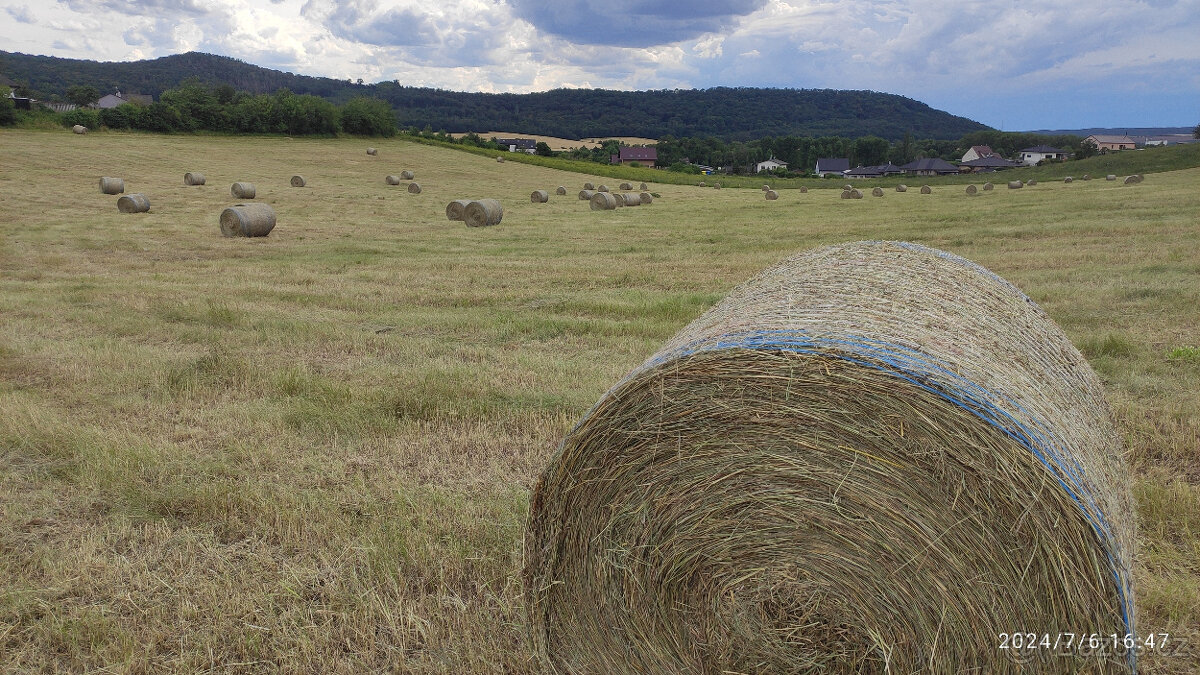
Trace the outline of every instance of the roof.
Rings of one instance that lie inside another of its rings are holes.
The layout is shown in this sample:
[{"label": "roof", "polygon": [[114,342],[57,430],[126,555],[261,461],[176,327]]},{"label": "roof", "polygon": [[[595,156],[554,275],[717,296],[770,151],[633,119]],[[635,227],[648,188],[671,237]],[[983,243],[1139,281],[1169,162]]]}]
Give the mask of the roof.
[{"label": "roof", "polygon": [[766,160],[756,163],[756,165],[761,165],[770,163],[778,166],[782,166],[786,167],[788,164],[785,162],[773,157]]},{"label": "roof", "polygon": [[496,139],[500,145],[514,146],[519,149],[536,149],[536,139],[516,138],[507,138],[505,139]]},{"label": "roof", "polygon": [[1066,151],[1049,146],[1043,145],[1039,145],[1020,150],[1020,152],[1025,153],[1056,154],[1061,154]]},{"label": "roof", "polygon": [[900,168],[906,171],[932,171],[942,173],[958,173],[958,167],[940,158],[921,158],[904,165]]},{"label": "roof", "polygon": [[1091,139],[1098,143],[1123,144],[1134,144],[1135,141],[1127,135],[1101,135],[1095,134],[1087,137]]},{"label": "roof", "polygon": [[818,158],[816,168],[816,172],[843,172],[849,169],[849,158]]},{"label": "roof", "polygon": [[862,166],[856,167],[847,171],[847,175],[858,176],[883,176],[888,174],[899,173],[903,171],[900,167],[890,163],[886,164],[866,167]]},{"label": "roof", "polygon": [[978,145],[974,146],[971,146],[970,150],[973,150],[980,157],[986,157],[991,156],[996,154],[989,146],[985,145]]},{"label": "roof", "polygon": [[982,168],[986,167],[993,168],[1001,168],[1021,166],[1019,163],[1008,160],[996,155],[992,155],[961,163],[962,166],[968,166],[976,168]]},{"label": "roof", "polygon": [[621,146],[619,152],[619,161],[657,161],[657,151],[655,147],[639,147]]}]

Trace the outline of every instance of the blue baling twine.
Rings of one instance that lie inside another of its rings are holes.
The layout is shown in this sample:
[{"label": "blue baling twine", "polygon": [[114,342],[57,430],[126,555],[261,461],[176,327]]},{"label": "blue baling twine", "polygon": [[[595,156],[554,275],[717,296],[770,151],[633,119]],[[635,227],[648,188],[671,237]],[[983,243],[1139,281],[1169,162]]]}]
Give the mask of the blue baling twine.
[{"label": "blue baling twine", "polygon": [[[906,381],[971,413],[1028,449],[1051,473],[1063,489],[1079,507],[1101,543],[1116,584],[1127,635],[1133,635],[1133,606],[1127,584],[1112,554],[1117,545],[1110,526],[1082,478],[1083,470],[1076,460],[1064,451],[1043,424],[1010,398],[992,391],[952,371],[944,364],[919,351],[903,345],[859,336],[846,336],[838,338],[811,336],[804,329],[747,331],[693,341],[653,358],[625,379],[667,362],[699,353],[735,349],[777,351],[824,356],[871,368]],[[998,400],[1031,420],[1029,424],[1023,423],[993,401]],[[1130,649],[1126,656],[1136,671],[1136,649]]]}]

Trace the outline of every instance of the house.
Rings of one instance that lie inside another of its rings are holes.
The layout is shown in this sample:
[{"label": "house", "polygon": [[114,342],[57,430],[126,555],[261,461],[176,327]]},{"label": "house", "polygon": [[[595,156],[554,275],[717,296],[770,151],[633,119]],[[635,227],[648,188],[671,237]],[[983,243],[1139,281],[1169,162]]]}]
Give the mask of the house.
[{"label": "house", "polygon": [[536,151],[536,141],[533,139],[519,138],[510,138],[506,139],[495,139],[498,144],[507,148],[509,152],[522,152],[533,155]]},{"label": "house", "polygon": [[1151,147],[1191,143],[1196,143],[1200,141],[1191,134],[1167,134],[1160,135],[1133,137],[1137,144],[1147,147]]},{"label": "house", "polygon": [[137,94],[122,94],[119,90],[113,94],[106,95],[100,98],[94,106],[101,109],[113,108],[126,103],[132,103],[144,105],[148,105],[153,102],[152,96]]},{"label": "house", "polygon": [[988,145],[978,145],[976,146],[972,146],[963,156],[961,160],[964,164],[971,161],[997,155]]},{"label": "house", "polygon": [[903,173],[901,167],[890,163],[883,165],[866,167],[860,166],[848,170],[843,174],[848,178],[864,179],[877,178],[892,175],[897,175]]},{"label": "house", "polygon": [[787,169],[788,165],[787,163],[772,157],[771,158],[762,162],[759,162],[754,165],[754,173],[760,173],[764,171],[771,171],[778,168]]},{"label": "house", "polygon": [[827,175],[834,175],[841,176],[850,169],[848,158],[818,158],[814,172],[819,177],[824,177]]},{"label": "house", "polygon": [[958,167],[946,161],[939,158],[920,158],[901,167],[905,173],[912,175],[923,176],[956,175],[960,173]]},{"label": "house", "polygon": [[1104,135],[1094,134],[1085,138],[1085,142],[1091,142],[1101,151],[1105,152],[1110,151],[1116,151],[1128,149],[1134,149],[1136,146],[1135,140],[1126,135]]},{"label": "house", "polygon": [[65,113],[77,109],[77,105],[73,103],[53,102],[46,102],[44,105],[56,113]]},{"label": "house", "polygon": [[1047,159],[1065,159],[1068,153],[1063,150],[1044,145],[1039,145],[1032,147],[1023,149],[1019,151],[1019,162],[1024,165],[1029,166],[1037,165],[1040,162]]},{"label": "house", "polygon": [[613,155],[609,158],[612,164],[619,164],[631,162],[637,162],[643,166],[651,168],[655,168],[657,160],[657,151],[656,147],[641,147],[621,146],[618,155]]},{"label": "house", "polygon": [[960,173],[977,173],[988,172],[1021,166],[1020,163],[1005,159],[997,155],[993,155],[962,162],[959,166]]}]

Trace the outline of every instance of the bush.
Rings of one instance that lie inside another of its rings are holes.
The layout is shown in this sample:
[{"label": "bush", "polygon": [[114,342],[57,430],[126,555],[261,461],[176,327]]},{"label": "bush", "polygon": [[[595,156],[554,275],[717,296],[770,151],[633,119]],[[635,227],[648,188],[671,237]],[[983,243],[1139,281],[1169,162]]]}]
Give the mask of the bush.
[{"label": "bush", "polygon": [[130,121],[133,128],[149,131],[164,132],[172,132],[178,130],[182,127],[182,121],[179,112],[170,106],[160,102],[156,102],[147,106],[137,109],[137,115]]},{"label": "bush", "polygon": [[137,113],[136,107],[130,104],[124,104],[111,108],[101,109],[99,112],[100,123],[104,126],[110,129],[128,129],[132,127],[134,117]]},{"label": "bush", "polygon": [[101,124],[100,116],[97,110],[80,108],[60,114],[60,120],[63,126],[69,128],[77,125],[81,125],[93,130],[98,129]]},{"label": "bush", "polygon": [[15,107],[11,99],[4,97],[0,97],[0,126],[8,126],[16,124],[16,114]]},{"label": "bush", "polygon": [[395,135],[397,127],[395,114],[390,105],[386,102],[379,99],[360,97],[351,100],[343,106],[340,116],[341,129],[347,133],[361,135],[390,137]]}]

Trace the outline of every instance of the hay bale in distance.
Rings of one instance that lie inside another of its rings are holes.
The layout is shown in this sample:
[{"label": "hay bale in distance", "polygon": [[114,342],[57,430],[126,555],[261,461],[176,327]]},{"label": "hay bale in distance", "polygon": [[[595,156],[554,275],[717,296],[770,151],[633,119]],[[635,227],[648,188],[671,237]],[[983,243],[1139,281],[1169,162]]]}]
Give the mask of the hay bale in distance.
[{"label": "hay bale in distance", "polygon": [[766,200],[772,201],[777,200],[779,196],[777,192],[773,190],[767,190],[764,194]]},{"label": "hay bale in distance", "polygon": [[854,188],[852,184],[847,183],[843,186],[843,190],[846,191],[853,190]]},{"label": "hay bale in distance", "polygon": [[931,194],[932,191],[930,186],[928,185],[923,185],[920,190],[921,195],[922,194]]},{"label": "hay bale in distance", "polygon": [[602,184],[596,188],[597,193],[598,192],[609,192],[609,188],[606,185]]},{"label": "hay bale in distance", "polygon": [[1037,183],[1036,179],[1028,179],[1025,184],[1028,186],[1035,186],[1038,184]]},{"label": "hay bale in distance", "polygon": [[414,172],[410,170],[403,170],[400,175],[401,178],[405,180],[414,180],[415,176]]},{"label": "hay bale in distance", "polygon": [[531,203],[547,203],[549,200],[549,193],[544,190],[534,190],[530,196]]},{"label": "hay bale in distance", "polygon": [[707,183],[705,181],[701,181],[698,185],[700,187],[707,187]]},{"label": "hay bale in distance", "polygon": [[771,190],[770,186],[766,184],[764,184],[760,189],[764,192]]},{"label": "hay bale in distance", "polygon": [[561,185],[556,188],[555,193],[557,195],[562,196],[567,194],[567,188]]},{"label": "hay bale in distance", "polygon": [[184,174],[184,184],[190,186],[202,186],[206,184],[206,179],[203,173],[193,172],[188,172]]},{"label": "hay bale in distance", "polygon": [[1137,175],[1130,175],[1125,178],[1123,182],[1126,185],[1139,183]]},{"label": "hay bale in distance", "polygon": [[994,189],[994,185],[990,182],[986,182],[982,187],[983,192],[984,191],[991,191]]},{"label": "hay bale in distance", "polygon": [[583,190],[595,191],[595,186],[593,183],[589,182],[585,182],[583,186]]},{"label": "hay bale in distance", "polygon": [[872,195],[876,197],[884,197],[884,192],[881,187],[875,187],[872,191]]},{"label": "hay bale in distance", "polygon": [[[1129,475],[1101,383],[1063,332],[1019,289],[983,268],[952,254],[902,242],[857,242],[808,251],[784,261],[734,290],[611,388],[567,434],[533,487],[525,532],[522,573],[526,618],[538,670],[549,673],[797,672],[799,664],[823,664],[838,672],[926,672],[934,643],[946,673],[969,664],[981,672],[1013,672],[1011,656],[996,648],[997,635],[1019,626],[1093,626],[1096,633],[1125,635],[1136,624],[1131,579],[1136,536]],[[1065,661],[1052,650],[1033,649],[1019,670],[1059,673]],[[1131,672],[1124,652],[1109,650],[1080,665],[1096,672]]]},{"label": "hay bale in distance", "polygon": [[256,195],[256,188],[254,184],[246,182],[234,182],[231,186],[230,190],[233,197],[237,199],[253,199]]},{"label": "hay bale in distance", "polygon": [[857,189],[853,188],[848,189],[844,189],[842,192],[841,197],[843,199],[863,199],[863,193]]},{"label": "hay bale in distance", "polygon": [[119,197],[117,201],[117,207],[120,213],[143,213],[150,211],[150,203],[146,195],[139,193],[131,193]]},{"label": "hay bale in distance", "polygon": [[590,207],[592,211],[603,210],[615,210],[618,206],[616,197],[612,193],[598,191],[594,193],[590,200]]},{"label": "hay bale in distance", "polygon": [[124,183],[123,179],[114,177],[101,177],[99,180],[99,188],[102,193],[110,195],[120,194],[125,191]]},{"label": "hay bale in distance", "polygon": [[306,181],[303,176],[299,175],[293,175],[290,180],[291,187],[305,187]]},{"label": "hay bale in distance", "polygon": [[1019,189],[1023,187],[1023,183],[1020,180],[1008,181],[1008,189]]},{"label": "hay bale in distance", "polygon": [[631,184],[628,182],[623,182],[619,184],[619,189],[623,191],[629,191],[633,189]]},{"label": "hay bale in distance", "polygon": [[1090,174],[1085,174],[1082,176],[1082,180],[1086,181],[1090,181],[1092,179],[1091,178]]},{"label": "hay bale in distance", "polygon": [[900,192],[902,193],[907,191],[907,186],[904,184],[898,184],[895,189],[896,189],[896,192]]},{"label": "hay bale in distance", "polygon": [[1074,180],[1072,176],[1066,176],[1063,180],[1064,183],[1070,183]]},{"label": "hay bale in distance", "polygon": [[646,183],[645,184],[644,182],[640,184],[639,189],[642,191],[648,191],[649,189]]},{"label": "hay bale in distance", "polygon": [[411,194],[420,194],[422,191],[422,187],[417,183],[413,182],[408,184],[407,191]]},{"label": "hay bale in distance", "polygon": [[465,221],[465,209],[471,200],[463,199],[451,201],[446,208],[446,215],[449,221]]},{"label": "hay bale in distance", "polygon": [[642,205],[649,205],[653,203],[653,195],[648,192],[641,192],[639,195],[640,201]]},{"label": "hay bale in distance", "polygon": [[978,190],[975,185],[971,184],[967,185],[965,191],[967,195],[973,195],[977,194]]},{"label": "hay bale in distance", "polygon": [[75,124],[72,128],[73,133],[78,134],[85,134],[88,132],[88,128],[82,125]]},{"label": "hay bale in distance", "polygon": [[399,177],[395,175],[386,175],[385,178],[385,182],[387,185],[391,185],[395,186],[400,184],[401,181]]},{"label": "hay bale in distance", "polygon": [[499,163],[503,163],[505,162],[505,158],[501,156],[497,156],[496,161]]},{"label": "hay bale in distance", "polygon": [[581,190],[578,194],[578,199],[581,200],[590,201],[593,196],[596,192],[593,190]]},{"label": "hay bale in distance", "polygon": [[799,191],[802,193],[806,193],[809,191],[808,190],[807,186],[800,186]]},{"label": "hay bale in distance", "polygon": [[1115,181],[1117,177],[1113,174],[1107,174],[1105,178],[1106,181]]},{"label": "hay bale in distance", "polygon": [[227,237],[260,237],[267,236],[276,225],[276,214],[270,205],[259,202],[236,204],[223,210],[219,219],[222,234]]},{"label": "hay bale in distance", "polygon": [[376,156],[378,152],[376,148],[372,147],[368,147],[366,150],[366,154],[370,156]]},{"label": "hay bale in distance", "polygon": [[470,201],[464,211],[464,220],[468,227],[478,227],[493,226],[499,224],[503,217],[503,207],[497,199],[482,199]]},{"label": "hay bale in distance", "polygon": [[623,202],[623,206],[640,206],[642,203],[641,197],[638,193],[624,192],[617,195]]},{"label": "hay bale in distance", "polygon": [[713,188],[718,190],[722,188],[722,186],[720,182],[716,182],[715,184],[714,182]]}]

